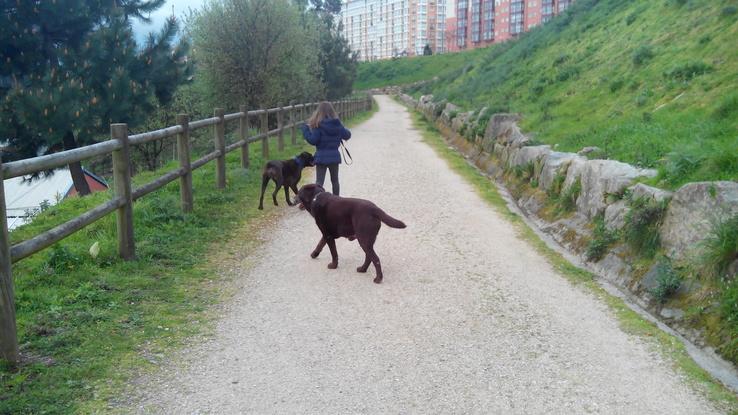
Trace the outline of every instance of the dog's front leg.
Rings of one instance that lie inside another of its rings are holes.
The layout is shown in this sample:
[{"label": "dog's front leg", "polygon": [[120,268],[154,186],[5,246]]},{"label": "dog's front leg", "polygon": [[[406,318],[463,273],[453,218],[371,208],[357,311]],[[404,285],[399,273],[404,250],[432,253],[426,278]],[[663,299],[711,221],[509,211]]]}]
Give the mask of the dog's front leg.
[{"label": "dog's front leg", "polygon": [[323,236],[314,250],[311,254],[311,258],[317,258],[326,244],[326,240]]},{"label": "dog's front leg", "polygon": [[294,206],[294,204],[290,201],[289,194],[289,189],[288,185],[284,185],[284,189],[286,202],[288,205],[289,206]]},{"label": "dog's front leg", "polygon": [[328,266],[329,269],[336,269],[338,266],[338,257],[335,242],[335,238],[330,238],[326,241],[329,247],[331,253],[332,259],[332,261]]}]

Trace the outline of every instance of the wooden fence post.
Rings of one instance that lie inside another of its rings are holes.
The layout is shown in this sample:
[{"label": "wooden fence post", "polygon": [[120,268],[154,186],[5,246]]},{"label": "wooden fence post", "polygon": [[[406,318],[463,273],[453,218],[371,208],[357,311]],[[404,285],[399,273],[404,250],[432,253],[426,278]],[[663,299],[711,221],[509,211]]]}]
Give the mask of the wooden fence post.
[{"label": "wooden fence post", "polygon": [[220,108],[216,108],[214,111],[214,116],[219,118],[219,122],[214,125],[214,146],[215,150],[220,152],[219,156],[216,159],[216,184],[217,188],[222,189],[226,187],[225,156],[226,156],[225,149],[225,139],[224,134],[225,128],[224,109]]},{"label": "wooden fence post", "polygon": [[184,170],[184,174],[180,178],[180,186],[181,204],[183,212],[188,213],[193,210],[193,196],[192,177],[190,157],[189,118],[188,114],[179,114],[177,117],[177,122],[184,130],[177,135],[177,152],[180,168]]},{"label": "wooden fence post", "polygon": [[124,199],[124,203],[117,211],[117,228],[119,255],[125,260],[135,259],[134,227],[133,220],[133,205],[131,185],[131,179],[128,131],[127,124],[123,123],[111,124],[111,139],[118,140],[121,144],[121,148],[113,152],[112,156],[113,166],[114,185],[115,197]]},{"label": "wooden fence post", "polygon": [[284,148],[284,108],[279,107],[277,112],[278,136],[278,150],[283,152]]},{"label": "wooden fence post", "polygon": [[268,121],[268,112],[265,108],[264,111],[261,115],[260,122],[261,133],[265,135],[262,139],[262,156],[265,163],[269,160],[269,153],[268,134],[269,130]]},{"label": "wooden fence post", "polygon": [[295,116],[296,112],[296,102],[292,100],[291,104],[291,108],[289,114],[289,121],[291,125],[291,142],[293,146],[297,144],[297,121]]},{"label": "wooden fence post", "polygon": [[250,163],[249,162],[249,144],[246,139],[247,139],[249,126],[249,120],[247,106],[242,104],[238,110],[245,115],[239,118],[239,139],[245,142],[241,150],[241,164],[242,168],[248,168]]},{"label": "wooden fence post", "polygon": [[14,292],[12,273],[11,246],[8,230],[4,185],[4,180],[2,168],[2,161],[0,157],[0,358],[14,365],[19,362],[16,320],[15,315]]}]

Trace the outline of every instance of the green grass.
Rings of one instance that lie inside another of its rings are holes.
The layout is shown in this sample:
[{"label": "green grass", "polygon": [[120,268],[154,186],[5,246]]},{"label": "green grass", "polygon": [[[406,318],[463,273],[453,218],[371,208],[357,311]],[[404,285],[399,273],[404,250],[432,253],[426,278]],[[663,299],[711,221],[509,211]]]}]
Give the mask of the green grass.
[{"label": "green grass", "polygon": [[596,262],[602,259],[607,252],[607,251],[619,238],[618,233],[607,229],[603,215],[598,215],[594,220],[594,226],[592,238],[588,244],[585,254],[587,261],[592,261]]},{"label": "green grass", "polygon": [[668,360],[678,372],[684,375],[686,379],[726,413],[738,414],[738,397],[716,381],[689,356],[683,344],[676,338],[662,331],[654,324],[647,321],[631,309],[620,299],[609,294],[596,283],[594,275],[571,264],[560,254],[549,247],[525,223],[520,217],[508,209],[506,202],[497,191],[493,183],[456,151],[450,148],[438,131],[419,114],[414,112],[412,116],[415,127],[420,131],[424,140],[452,169],[473,186],[482,199],[486,201],[501,215],[507,219],[514,225],[518,235],[526,240],[544,256],[554,269],[574,285],[583,287],[606,303],[618,319],[620,326],[625,332],[639,337],[645,340]]},{"label": "green grass", "polygon": [[[192,336],[210,330],[212,318],[208,308],[222,297],[226,277],[216,269],[219,261],[248,254],[257,242],[254,238],[262,221],[285,209],[283,201],[277,209],[268,202],[263,212],[257,210],[262,161],[258,143],[251,150],[251,169],[240,169],[240,155],[234,152],[227,156],[227,189],[215,189],[214,162],[193,172],[194,194],[194,213],[182,214],[179,205],[178,183],[174,183],[140,200],[134,207],[137,260],[127,262],[117,259],[115,215],[109,215],[57,244],[13,265],[19,338],[24,362],[17,372],[5,366],[0,369],[0,414],[59,413],[93,413],[106,411],[124,387],[128,378],[144,371],[157,369],[156,363]],[[32,223],[10,233],[13,242],[24,240],[71,218],[110,198],[106,191],[83,198],[68,199],[42,213]],[[311,146],[288,146],[283,152],[271,152],[271,158],[288,158]],[[162,172],[139,174],[134,181],[140,184],[150,181]],[[88,251],[94,242],[99,242],[100,254],[94,259]],[[351,119],[349,126],[369,117],[368,112]]]},{"label": "green grass", "polygon": [[[714,223],[710,232],[704,242],[704,253],[701,259],[710,276],[719,278],[725,276],[727,270],[734,261],[738,261],[738,215],[736,215],[723,222]],[[737,277],[735,276],[727,275],[727,277]]]},{"label": "green grass", "polygon": [[465,110],[476,110],[485,106],[496,112],[514,111],[523,114],[522,126],[542,143],[556,145],[556,150],[575,152],[586,146],[599,146],[607,157],[646,167],[659,168],[661,173],[656,183],[672,189],[692,180],[738,180],[738,101],[734,92],[738,89],[738,55],[734,52],[738,34],[738,15],[722,13],[725,7],[738,5],[737,0],[688,0],[682,5],[671,1],[599,0],[579,0],[567,13],[511,42],[473,51],[431,57],[360,64],[357,85],[377,86],[440,78],[436,81],[408,89],[415,96],[432,93],[438,99],[455,103]]}]

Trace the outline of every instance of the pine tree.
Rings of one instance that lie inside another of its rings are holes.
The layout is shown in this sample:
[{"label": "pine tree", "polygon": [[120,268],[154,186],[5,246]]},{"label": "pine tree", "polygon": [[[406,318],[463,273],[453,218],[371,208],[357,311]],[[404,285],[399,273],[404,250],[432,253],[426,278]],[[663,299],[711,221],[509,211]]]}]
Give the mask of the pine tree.
[{"label": "pine tree", "polygon": [[[7,160],[20,159],[90,144],[107,137],[110,122],[124,122],[133,125],[140,123],[157,102],[166,103],[179,85],[191,75],[191,66],[186,62],[187,42],[172,45],[179,26],[172,16],[158,35],[151,35],[142,49],[134,41],[130,18],[139,18],[163,5],[164,0],[56,0],[36,2],[3,0],[3,15],[0,19],[0,137],[7,139],[11,152],[4,155]],[[90,193],[79,162],[69,166],[76,190],[82,195]]]}]

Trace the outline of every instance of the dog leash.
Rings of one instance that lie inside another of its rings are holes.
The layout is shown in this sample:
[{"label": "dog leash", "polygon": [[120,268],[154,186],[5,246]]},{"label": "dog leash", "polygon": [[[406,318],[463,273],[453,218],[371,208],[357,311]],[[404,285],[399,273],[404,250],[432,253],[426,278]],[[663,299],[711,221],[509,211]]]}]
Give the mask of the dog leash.
[{"label": "dog leash", "polygon": [[[342,156],[346,165],[351,165],[353,164],[353,160],[351,155],[348,149],[345,145],[343,140],[341,140],[340,143]],[[345,149],[345,153],[344,155],[344,151]]]}]

